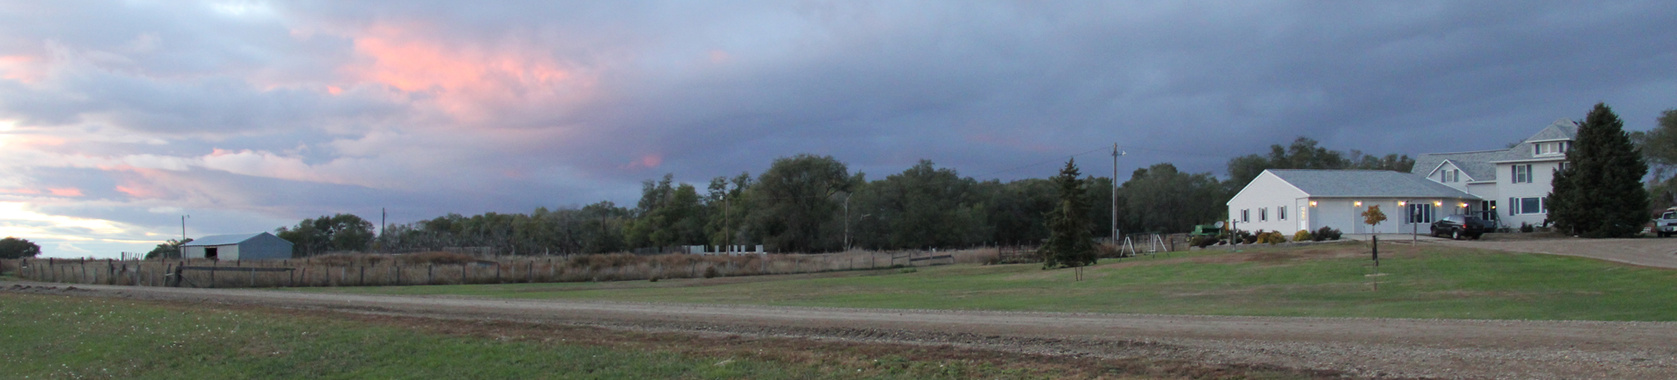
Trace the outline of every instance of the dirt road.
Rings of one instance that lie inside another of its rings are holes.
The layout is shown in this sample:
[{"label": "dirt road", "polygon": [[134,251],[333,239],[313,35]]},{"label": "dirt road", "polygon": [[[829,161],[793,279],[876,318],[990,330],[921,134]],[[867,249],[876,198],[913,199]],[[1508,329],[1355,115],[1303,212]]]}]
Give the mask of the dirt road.
[{"label": "dirt road", "polygon": [[1642,266],[1665,268],[1677,268],[1677,239],[1665,238],[1599,239],[1558,238],[1554,239],[1513,240],[1460,240],[1436,239],[1436,243],[1461,247],[1550,254],[1593,258]]},{"label": "dirt road", "polygon": [[1246,317],[862,309],[626,303],[328,294],[280,291],[76,286],[79,290],[65,291],[62,284],[0,283],[6,291],[239,304],[442,318],[482,319],[574,324],[641,330],[733,334],[853,341],[943,345],[1037,354],[1148,358],[1222,364],[1241,364],[1339,372],[1364,377],[1520,378],[1677,378],[1677,322],[1502,321]]}]

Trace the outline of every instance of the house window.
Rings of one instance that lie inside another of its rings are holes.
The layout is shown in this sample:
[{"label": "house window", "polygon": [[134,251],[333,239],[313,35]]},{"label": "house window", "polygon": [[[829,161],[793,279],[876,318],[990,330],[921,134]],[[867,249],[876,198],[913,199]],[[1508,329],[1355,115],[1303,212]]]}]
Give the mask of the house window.
[{"label": "house window", "polygon": [[1259,219],[1261,221],[1267,221],[1267,208],[1260,208]]},{"label": "house window", "polygon": [[1434,215],[1434,207],[1431,203],[1417,202],[1408,205],[1407,223],[1432,223]]},{"label": "house window", "polygon": [[1531,168],[1531,164],[1526,164],[1522,165],[1512,165],[1512,183],[1532,183]]},{"label": "house window", "polygon": [[1279,207],[1278,208],[1278,219],[1281,220],[1287,220],[1287,209],[1285,206],[1281,206]]},{"label": "house window", "polygon": [[1529,197],[1527,198],[1510,198],[1509,209],[1509,215],[1530,214],[1538,214],[1546,212],[1546,206],[1540,197]]},{"label": "house window", "polygon": [[1249,209],[1242,209],[1241,212],[1241,222],[1249,222],[1250,218],[1249,217]]},{"label": "house window", "polygon": [[1558,171],[1564,171],[1569,167],[1568,162],[1563,161],[1561,162],[1560,162],[1558,167]]}]

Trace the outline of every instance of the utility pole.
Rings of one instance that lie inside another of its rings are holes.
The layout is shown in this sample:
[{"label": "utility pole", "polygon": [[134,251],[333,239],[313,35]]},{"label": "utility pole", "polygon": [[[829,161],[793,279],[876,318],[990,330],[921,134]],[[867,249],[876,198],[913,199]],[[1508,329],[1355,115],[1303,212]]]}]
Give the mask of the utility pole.
[{"label": "utility pole", "polygon": [[725,206],[724,219],[724,247],[722,251],[728,254],[732,254],[731,238],[730,211],[731,207],[730,202],[730,198],[725,191],[723,198]]},{"label": "utility pole", "polygon": [[850,223],[848,201],[853,193],[847,193],[844,201],[845,223],[845,230],[844,245],[845,251],[849,251],[851,249],[850,238],[851,240]]},{"label": "utility pole", "polygon": [[182,233],[182,238],[179,245],[177,245],[177,258],[184,258],[184,245],[186,242],[187,237],[186,228],[186,220],[190,215],[182,215],[181,219]]},{"label": "utility pole", "polygon": [[1112,237],[1114,244],[1120,244],[1119,238],[1118,215],[1116,205],[1116,201],[1118,189],[1118,157],[1125,153],[1118,151],[1118,145],[1114,142],[1112,154],[1114,166],[1113,167],[1111,208],[1112,219],[1111,217]]}]

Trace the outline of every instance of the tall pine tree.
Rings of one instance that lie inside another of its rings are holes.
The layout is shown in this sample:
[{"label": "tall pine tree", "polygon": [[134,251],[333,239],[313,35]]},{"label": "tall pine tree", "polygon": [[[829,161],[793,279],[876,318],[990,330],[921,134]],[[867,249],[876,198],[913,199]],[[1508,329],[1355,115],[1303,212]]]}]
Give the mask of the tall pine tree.
[{"label": "tall pine tree", "polygon": [[1637,234],[1648,219],[1648,195],[1641,182],[1648,169],[1647,162],[1623,130],[1623,123],[1605,104],[1597,103],[1578,130],[1574,146],[1567,154],[1565,169],[1558,171],[1552,182],[1552,192],[1548,195],[1549,219],[1559,229],[1578,236],[1595,238],[1631,236]]},{"label": "tall pine tree", "polygon": [[1044,268],[1067,267],[1077,267],[1094,264],[1096,260],[1091,229],[1091,221],[1088,217],[1088,205],[1084,180],[1080,178],[1080,171],[1072,158],[1053,180],[1059,190],[1059,198],[1056,208],[1047,215],[1046,222],[1051,235],[1042,249],[1045,260]]}]

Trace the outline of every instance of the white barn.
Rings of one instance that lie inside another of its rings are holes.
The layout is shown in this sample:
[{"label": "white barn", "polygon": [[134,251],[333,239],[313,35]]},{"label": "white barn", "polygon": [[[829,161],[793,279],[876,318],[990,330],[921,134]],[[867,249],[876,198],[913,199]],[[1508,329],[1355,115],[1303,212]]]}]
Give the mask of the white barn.
[{"label": "white barn", "polygon": [[267,260],[288,259],[292,257],[293,243],[266,232],[251,234],[222,235],[206,236],[182,245],[182,257],[188,259],[207,258],[221,260]]},{"label": "white barn", "polygon": [[[1390,171],[1360,170],[1284,170],[1272,169],[1263,172],[1247,185],[1228,202],[1230,220],[1241,230],[1279,231],[1289,235],[1300,230],[1316,230],[1325,226],[1347,233],[1408,233],[1414,230],[1427,232],[1431,222],[1446,215],[1466,213],[1481,201],[1479,197],[1415,174]],[[1377,205],[1389,219],[1373,227],[1363,223],[1362,212]]]}]

